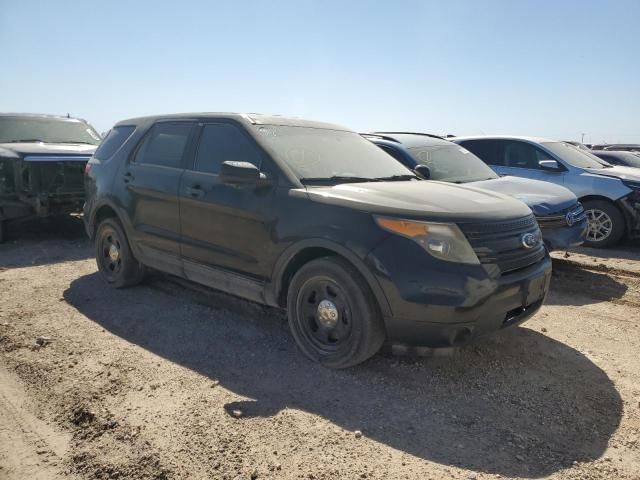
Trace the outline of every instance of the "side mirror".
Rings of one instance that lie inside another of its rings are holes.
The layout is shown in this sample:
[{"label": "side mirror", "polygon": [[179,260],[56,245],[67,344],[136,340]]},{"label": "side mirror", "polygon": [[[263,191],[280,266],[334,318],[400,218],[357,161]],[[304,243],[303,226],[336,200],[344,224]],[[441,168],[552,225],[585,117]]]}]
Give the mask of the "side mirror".
[{"label": "side mirror", "polygon": [[545,170],[554,171],[559,171],[560,167],[557,161],[555,160],[542,160],[538,162],[541,169]]},{"label": "side mirror", "polygon": [[430,179],[431,176],[429,167],[423,164],[419,164],[415,167],[414,168],[414,172],[420,177],[426,180]]},{"label": "side mirror", "polygon": [[254,165],[252,163],[240,161],[223,161],[220,172],[220,178],[223,183],[235,185],[243,184],[248,185],[264,185],[268,184],[268,180],[264,174],[260,172],[258,168]]}]

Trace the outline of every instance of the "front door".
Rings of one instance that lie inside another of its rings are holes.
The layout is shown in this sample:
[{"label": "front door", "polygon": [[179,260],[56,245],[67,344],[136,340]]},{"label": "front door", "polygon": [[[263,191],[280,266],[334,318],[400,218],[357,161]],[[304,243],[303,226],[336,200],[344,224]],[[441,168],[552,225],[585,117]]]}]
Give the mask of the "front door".
[{"label": "front door", "polygon": [[[197,151],[193,165],[183,173],[179,191],[181,216],[181,250],[186,276],[192,280],[225,290],[237,288],[251,288],[252,283],[261,284],[269,275],[269,261],[272,251],[271,229],[275,221],[271,204],[275,191],[274,187],[263,188],[245,185],[229,185],[221,182],[219,174],[223,161],[243,161],[252,163],[269,175],[273,175],[265,155],[250,136],[237,124],[220,122],[200,125]],[[234,292],[240,295],[253,298],[252,292]],[[234,286],[234,282],[239,282],[241,286]]]},{"label": "front door", "polygon": [[160,122],[151,128],[135,151],[120,180],[124,182],[131,195],[131,218],[133,225],[132,239],[139,251],[140,260],[147,265],[178,275],[182,274],[179,239],[180,235],[180,221],[178,191],[187,155],[188,146],[195,124],[182,122]]}]

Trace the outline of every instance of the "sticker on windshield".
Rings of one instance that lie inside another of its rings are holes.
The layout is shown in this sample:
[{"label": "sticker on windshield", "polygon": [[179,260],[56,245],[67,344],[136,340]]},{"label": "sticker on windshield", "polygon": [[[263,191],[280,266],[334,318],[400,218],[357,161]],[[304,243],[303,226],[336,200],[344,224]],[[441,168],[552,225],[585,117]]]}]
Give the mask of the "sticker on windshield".
[{"label": "sticker on windshield", "polygon": [[258,133],[266,137],[276,137],[276,133],[275,130],[263,127],[261,127],[258,129]]}]

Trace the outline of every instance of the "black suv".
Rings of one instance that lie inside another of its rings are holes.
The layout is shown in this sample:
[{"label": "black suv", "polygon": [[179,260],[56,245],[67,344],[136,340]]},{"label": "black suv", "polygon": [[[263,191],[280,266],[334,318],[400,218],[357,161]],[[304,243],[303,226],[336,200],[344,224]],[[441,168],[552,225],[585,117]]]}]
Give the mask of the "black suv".
[{"label": "black suv", "polygon": [[85,166],[101,139],[92,126],[82,119],[39,114],[0,113],[0,243],[4,238],[6,227],[9,221],[66,214],[80,211],[84,200],[83,174]]},{"label": "black suv", "polygon": [[121,121],[111,130],[89,163],[86,177],[87,199],[84,219],[89,236],[95,240],[98,269],[114,287],[126,287],[140,282],[148,266],[264,304],[287,309],[291,330],[301,350],[311,359],[333,368],[348,367],[369,358],[386,340],[394,345],[448,346],[466,343],[478,335],[523,322],[541,307],[549,286],[551,263],[534,216],[525,204],[504,195],[458,185],[423,181],[387,154],[356,133],[334,125],[275,116],[206,113],[159,116]]}]

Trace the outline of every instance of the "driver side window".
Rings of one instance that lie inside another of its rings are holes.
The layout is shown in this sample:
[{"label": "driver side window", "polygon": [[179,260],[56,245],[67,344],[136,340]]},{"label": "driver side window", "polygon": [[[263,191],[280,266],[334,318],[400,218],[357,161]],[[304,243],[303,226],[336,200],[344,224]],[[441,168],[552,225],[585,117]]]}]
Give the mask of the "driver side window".
[{"label": "driver side window", "polygon": [[545,152],[534,145],[525,142],[517,141],[505,141],[503,150],[504,160],[504,165],[508,167],[515,168],[534,169],[536,170],[541,169],[538,161],[545,160],[550,160],[554,159]]},{"label": "driver side window", "polygon": [[194,170],[205,173],[218,174],[224,161],[238,161],[249,162],[259,168],[261,167],[262,159],[261,153],[249,138],[237,127],[230,124],[219,123],[204,125],[200,138],[196,156]]}]

